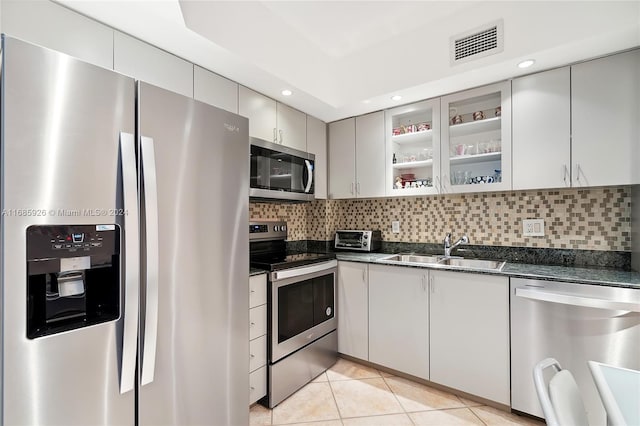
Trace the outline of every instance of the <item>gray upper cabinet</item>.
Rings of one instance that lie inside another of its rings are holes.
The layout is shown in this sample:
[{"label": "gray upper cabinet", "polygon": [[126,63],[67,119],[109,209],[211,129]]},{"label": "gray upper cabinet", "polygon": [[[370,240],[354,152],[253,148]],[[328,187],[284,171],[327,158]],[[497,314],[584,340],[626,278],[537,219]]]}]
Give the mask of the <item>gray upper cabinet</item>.
[{"label": "gray upper cabinet", "polygon": [[640,184],[640,169],[638,162],[640,158],[640,49],[629,52],[578,64],[571,67],[571,72],[572,168],[574,186],[594,186]]},{"label": "gray upper cabinet", "polygon": [[335,122],[329,124],[329,197],[335,199],[381,197],[385,195],[385,153],[384,112],[381,111]]},{"label": "gray upper cabinet", "polygon": [[278,102],[276,106],[277,114],[278,142],[279,143],[301,151],[307,151],[307,143],[306,139],[307,135],[306,122],[306,114],[303,113],[288,106]]},{"label": "gray upper cabinet", "polygon": [[320,120],[310,116],[306,116],[307,146],[307,151],[315,155],[315,182],[314,186],[315,198],[320,199],[327,199],[327,125]]},{"label": "gray upper cabinet", "polygon": [[546,188],[558,188],[571,186],[571,165],[570,68],[566,67],[518,78],[512,81],[512,120],[513,190]]},{"label": "gray upper cabinet", "polygon": [[48,1],[2,0],[1,5],[2,12],[1,19],[2,32],[8,35],[73,56],[87,62],[109,69],[113,69],[113,29],[56,4]]},{"label": "gray upper cabinet", "polygon": [[301,112],[245,87],[240,85],[239,92],[239,114],[249,118],[249,132],[250,136],[286,146],[303,151],[307,151],[306,132],[306,115]]},{"label": "gray upper cabinet", "polygon": [[249,136],[276,143],[277,141],[277,132],[276,123],[277,119],[276,106],[276,101],[243,86],[239,86],[239,115],[249,118]]},{"label": "gray upper cabinet", "polygon": [[194,98],[198,100],[233,113],[238,113],[238,84],[219,75],[211,72],[201,67],[194,65]]},{"label": "gray upper cabinet", "polygon": [[193,98],[193,64],[132,37],[116,31],[114,37],[114,70],[154,85]]},{"label": "gray upper cabinet", "polygon": [[329,124],[329,136],[328,140],[329,150],[329,198],[336,199],[342,199],[355,198],[355,185],[356,181],[355,158],[356,143],[355,130],[355,118],[351,118],[334,122]]}]

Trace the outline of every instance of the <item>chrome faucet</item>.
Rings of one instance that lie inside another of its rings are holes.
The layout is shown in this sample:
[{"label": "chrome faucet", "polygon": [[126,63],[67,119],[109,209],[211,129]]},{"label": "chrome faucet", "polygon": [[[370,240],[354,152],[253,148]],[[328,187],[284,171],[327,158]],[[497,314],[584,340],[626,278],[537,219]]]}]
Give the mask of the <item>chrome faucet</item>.
[{"label": "chrome faucet", "polygon": [[453,244],[453,247],[451,244],[451,233],[447,233],[445,237],[443,242],[444,244],[444,248],[445,258],[451,257],[451,252],[458,246],[462,244],[467,244],[469,243],[469,239],[467,235],[463,235],[460,239]]}]

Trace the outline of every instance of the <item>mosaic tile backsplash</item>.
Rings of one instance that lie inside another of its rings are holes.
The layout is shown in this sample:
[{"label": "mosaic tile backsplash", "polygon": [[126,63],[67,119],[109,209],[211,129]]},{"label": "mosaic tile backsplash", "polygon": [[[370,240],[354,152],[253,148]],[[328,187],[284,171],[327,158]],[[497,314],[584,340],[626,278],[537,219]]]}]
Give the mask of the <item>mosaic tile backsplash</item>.
[{"label": "mosaic tile backsplash", "polygon": [[[451,232],[456,239],[466,232],[472,244],[480,245],[614,251],[631,251],[631,187],[618,187],[504,192],[372,199],[336,200],[317,200],[311,203],[293,204],[263,203],[250,203],[250,219],[284,220],[288,222],[290,240],[333,240],[336,229],[381,229],[384,242],[440,243],[447,232]],[[545,220],[545,237],[522,237],[522,219],[541,218]],[[394,219],[400,221],[400,234],[391,233],[391,223]]]}]

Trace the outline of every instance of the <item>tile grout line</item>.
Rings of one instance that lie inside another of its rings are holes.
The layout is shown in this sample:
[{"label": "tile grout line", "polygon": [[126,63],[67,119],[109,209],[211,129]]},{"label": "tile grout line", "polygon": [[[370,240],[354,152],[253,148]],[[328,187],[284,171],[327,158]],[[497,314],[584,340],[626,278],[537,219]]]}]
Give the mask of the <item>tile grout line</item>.
[{"label": "tile grout line", "polygon": [[[385,384],[389,389],[392,394],[396,400],[406,416],[408,417],[411,423],[415,426],[416,424],[411,416],[399,399],[397,395],[389,384],[386,379],[389,378],[383,376],[380,371],[377,370],[382,378]],[[389,377],[393,377],[395,376],[391,376]]]},{"label": "tile grout line", "polygon": [[473,414],[476,418],[478,418],[481,423],[485,426],[489,425],[488,424],[482,420],[478,414],[471,408],[473,407],[467,407]]},{"label": "tile grout line", "polygon": [[342,414],[338,405],[337,401],[332,385],[331,381],[328,374],[327,373],[328,370],[324,373],[327,377],[327,382],[329,386],[338,414],[339,418],[341,424],[344,425],[344,423],[342,420]]}]

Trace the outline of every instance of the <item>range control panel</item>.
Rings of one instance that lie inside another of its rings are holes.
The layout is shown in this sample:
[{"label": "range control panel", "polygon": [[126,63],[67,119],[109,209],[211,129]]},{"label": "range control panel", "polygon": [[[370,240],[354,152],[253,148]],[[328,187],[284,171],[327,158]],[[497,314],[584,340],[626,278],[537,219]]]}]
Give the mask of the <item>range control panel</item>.
[{"label": "range control panel", "polygon": [[287,226],[286,222],[276,221],[251,221],[249,227],[249,237],[250,241],[263,240],[286,239],[287,235]]},{"label": "range control panel", "polygon": [[105,224],[103,225],[56,225],[30,226],[27,230],[27,260],[41,259],[105,254],[119,254],[119,226],[115,224]]}]

